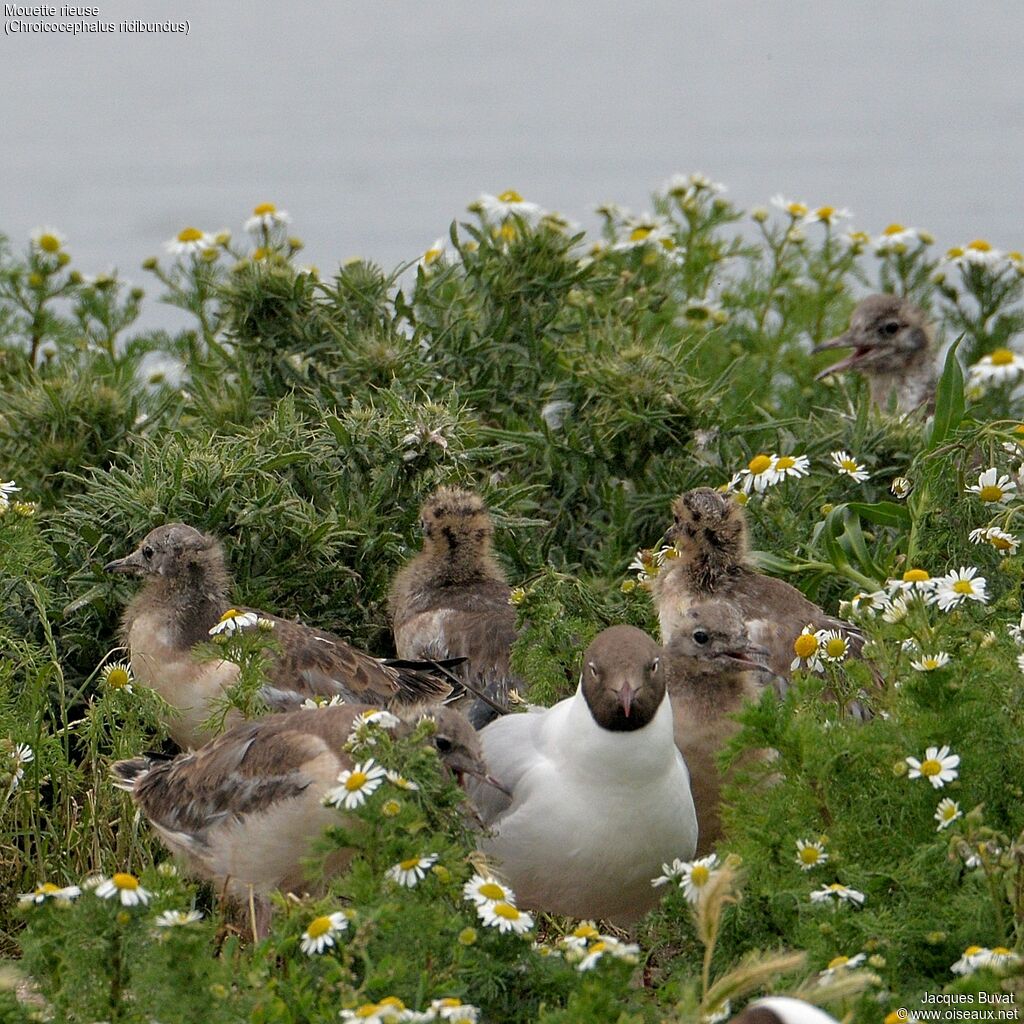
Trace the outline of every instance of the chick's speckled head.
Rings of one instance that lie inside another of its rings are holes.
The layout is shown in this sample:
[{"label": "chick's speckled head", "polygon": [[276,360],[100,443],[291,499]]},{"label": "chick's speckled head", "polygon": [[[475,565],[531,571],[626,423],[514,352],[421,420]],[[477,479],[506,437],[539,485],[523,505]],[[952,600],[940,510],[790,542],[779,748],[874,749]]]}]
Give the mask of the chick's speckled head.
[{"label": "chick's speckled head", "polygon": [[487,506],[481,497],[473,491],[455,487],[441,487],[432,493],[422,506],[420,516],[420,524],[427,542],[454,548],[466,543],[472,543],[478,546],[488,545],[493,534],[493,525]]},{"label": "chick's speckled head", "polygon": [[182,523],[175,523],[156,528],[148,533],[136,549],[128,556],[108,563],[104,568],[106,572],[150,577],[157,576],[171,578],[193,571],[195,567],[207,564],[220,568],[223,564],[223,551],[218,541],[213,537]]},{"label": "chick's speckled head", "polygon": [[767,667],[768,650],[751,642],[742,613],[735,605],[728,601],[714,600],[693,605],[682,614],[680,622],[667,648],[671,656],[692,659],[702,667],[718,672],[734,672],[738,670],[763,669]]},{"label": "chick's speckled head", "polygon": [[685,556],[698,557],[702,561],[712,557],[715,561],[728,560],[743,562],[747,548],[747,531],[744,511],[731,497],[711,488],[701,487],[683,493],[673,503],[674,522],[665,536]]}]

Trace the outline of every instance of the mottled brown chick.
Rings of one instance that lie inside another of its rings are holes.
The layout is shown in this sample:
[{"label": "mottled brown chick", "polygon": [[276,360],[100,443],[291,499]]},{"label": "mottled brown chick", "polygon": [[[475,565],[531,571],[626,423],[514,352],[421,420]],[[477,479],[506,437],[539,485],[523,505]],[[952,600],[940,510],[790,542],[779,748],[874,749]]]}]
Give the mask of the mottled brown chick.
[{"label": "mottled brown chick", "polygon": [[710,488],[698,488],[684,493],[673,502],[674,523],[665,538],[675,544],[679,557],[667,561],[651,585],[660,623],[663,643],[670,644],[691,605],[714,597],[732,602],[739,609],[752,642],[768,649],[768,667],[781,681],[789,680],[794,654],[793,643],[808,624],[817,629],[839,629],[850,638],[852,652],[859,653],[863,638],[855,626],[829,615],[785,581],[763,575],[749,567],[747,528],[743,509],[728,496]]},{"label": "mottled brown chick", "polygon": [[722,786],[727,780],[718,768],[718,756],[741,727],[734,717],[746,703],[759,701],[765,684],[767,651],[750,641],[740,609],[727,601],[713,600],[693,605],[680,616],[672,640],[665,647],[667,687],[673,710],[675,741],[687,764],[699,829],[696,855],[701,856],[712,850],[722,835],[720,807]]},{"label": "mottled brown chick", "polygon": [[[165,724],[171,737],[183,750],[200,746],[212,736],[204,725],[224,691],[237,681],[239,666],[227,661],[198,661],[193,652],[194,645],[210,640],[210,630],[231,607],[228,595],[230,583],[223,547],[217,539],[179,522],[152,530],[133,553],[105,566],[106,571],[143,577],[143,587],[128,605],[122,619],[122,635],[130,653],[133,673],[139,682],[154,689],[176,712]],[[423,670],[395,668],[352,646],[335,635],[260,611],[257,616],[273,623],[273,639],[281,652],[271,657],[261,695],[272,711],[294,710],[308,697],[339,697],[350,702],[382,705],[446,697],[452,687]],[[233,606],[238,612],[252,611],[241,606]]]},{"label": "mottled brown chick", "polygon": [[[440,487],[422,505],[420,520],[423,536],[422,550],[395,575],[388,600],[398,657],[412,659],[468,659],[458,671],[475,690],[481,690],[499,705],[504,706],[509,688],[518,684],[509,664],[510,648],[516,637],[516,613],[509,602],[510,588],[492,550],[493,524],[484,500],[472,491],[454,487]],[[482,702],[474,702],[468,715],[478,729],[494,718],[496,711]]]},{"label": "mottled brown chick", "polygon": [[[313,871],[303,862],[313,854],[313,845],[327,827],[345,825],[344,811],[322,803],[329,790],[339,787],[338,774],[355,768],[354,758],[344,748],[358,716],[375,709],[357,703],[288,712],[238,724],[199,750],[162,762],[143,756],[115,763],[111,770],[115,785],[129,793],[169,851],[183,858],[190,872],[213,883],[231,898],[245,900],[251,891],[260,907],[260,931],[268,920],[267,894],[276,889],[287,892],[319,892],[324,881],[346,870],[352,852],[337,850]],[[461,784],[465,775],[486,777],[481,748],[475,731],[461,714],[449,707],[401,708],[395,735],[408,734],[423,717],[433,718],[437,725],[432,741],[444,766]]]},{"label": "mottled brown chick", "polygon": [[858,372],[868,380],[872,400],[882,410],[888,409],[895,395],[896,412],[904,415],[922,406],[930,410],[935,404],[936,372],[932,347],[932,329],[923,310],[906,299],[888,294],[876,294],[863,299],[854,309],[848,330],[837,337],[819,344],[813,349],[815,353],[831,349],[851,347],[855,350],[848,356],[818,373],[816,379],[847,370]]}]

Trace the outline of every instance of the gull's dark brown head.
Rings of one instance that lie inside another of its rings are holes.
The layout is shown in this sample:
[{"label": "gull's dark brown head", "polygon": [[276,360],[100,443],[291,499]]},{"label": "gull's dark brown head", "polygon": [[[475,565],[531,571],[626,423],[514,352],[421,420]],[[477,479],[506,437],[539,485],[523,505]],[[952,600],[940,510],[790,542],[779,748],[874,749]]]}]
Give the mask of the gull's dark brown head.
[{"label": "gull's dark brown head", "polygon": [[877,294],[865,298],[854,308],[848,330],[837,337],[821,343],[814,348],[815,353],[838,348],[853,348],[851,354],[819,372],[816,379],[848,370],[859,372],[869,377],[901,373],[911,364],[929,354],[931,338],[927,315],[909,300],[889,294]]},{"label": "gull's dark brown head", "polygon": [[674,522],[665,535],[666,541],[674,544],[684,557],[702,562],[710,561],[743,563],[747,550],[747,533],[744,510],[731,497],[711,488],[703,487],[687,491],[674,500],[672,507]]},{"label": "gull's dark brown head", "polygon": [[721,600],[709,600],[692,606],[682,613],[679,624],[666,648],[670,661],[674,663],[680,658],[691,659],[687,664],[688,675],[696,671],[700,674],[726,677],[740,671],[767,671],[769,651],[750,640],[743,615],[733,603]]},{"label": "gull's dark brown head", "polygon": [[207,573],[224,574],[224,551],[217,539],[183,523],[175,523],[156,528],[148,533],[136,549],[126,557],[111,562],[104,566],[105,572],[134,575],[147,578],[160,577],[170,580]]},{"label": "gull's dark brown head", "polygon": [[660,648],[650,636],[641,630],[627,625],[617,625],[604,630],[591,643],[584,654],[581,681],[583,695],[596,723],[604,729],[615,732],[633,731],[642,728],[651,721],[664,699],[666,686]]},{"label": "gull's dark brown head", "polygon": [[430,495],[421,508],[420,519],[426,546],[454,551],[465,545],[481,550],[489,547],[493,533],[493,524],[486,504],[478,494],[466,489],[445,486],[437,489]]}]

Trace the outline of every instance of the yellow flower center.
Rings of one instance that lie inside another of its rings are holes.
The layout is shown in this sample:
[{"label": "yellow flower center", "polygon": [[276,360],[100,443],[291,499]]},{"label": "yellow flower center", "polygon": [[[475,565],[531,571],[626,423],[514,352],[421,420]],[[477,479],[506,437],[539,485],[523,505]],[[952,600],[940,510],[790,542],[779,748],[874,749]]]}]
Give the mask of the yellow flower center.
[{"label": "yellow flower center", "polygon": [[268,257],[270,250],[264,247],[257,247],[252,254],[252,261],[259,262],[264,260]]},{"label": "yellow flower center", "polygon": [[832,959],[828,964],[828,969],[835,969],[843,966],[848,963],[850,958],[844,955],[840,955]]},{"label": "yellow flower center", "polygon": [[903,582],[924,582],[930,579],[929,573],[921,569],[909,569],[903,575]]},{"label": "yellow flower center", "polygon": [[792,202],[787,204],[786,211],[793,217],[801,217],[807,214],[808,208],[806,204],[799,202]]},{"label": "yellow flower center", "polygon": [[220,616],[219,622],[224,622],[237,616],[241,613],[237,609],[231,608]]},{"label": "yellow flower center", "polygon": [[409,858],[398,863],[401,870],[406,871],[412,870],[419,865],[419,857]]},{"label": "yellow flower center", "polygon": [[1013,545],[1011,541],[1004,537],[997,535],[989,536],[989,541],[992,546],[998,550],[1003,551],[1011,549]]},{"label": "yellow flower center", "polygon": [[436,261],[441,257],[443,250],[435,248],[433,248],[426,251],[423,256],[423,262],[428,265]]},{"label": "yellow flower center", "polygon": [[253,210],[254,216],[262,216],[276,213],[277,211],[276,205],[272,203],[267,202],[256,205]]},{"label": "yellow flower center", "polygon": [[646,239],[652,233],[653,228],[646,226],[639,226],[632,230],[629,236],[629,241],[641,241]]},{"label": "yellow flower center", "polygon": [[828,221],[835,213],[835,208],[830,206],[824,206],[816,209],[816,216],[821,220]]},{"label": "yellow flower center", "polygon": [[128,685],[130,681],[130,674],[125,668],[118,666],[111,669],[107,676],[106,683],[112,688],[122,688]]},{"label": "yellow flower center", "polygon": [[755,475],[760,475],[771,467],[771,461],[770,457],[762,453],[755,456],[748,464],[748,470]]},{"label": "yellow flower center", "polygon": [[494,905],[493,911],[496,916],[509,920],[514,921],[518,920],[520,916],[518,909],[506,902],[499,902]]},{"label": "yellow flower center", "polygon": [[833,883],[828,887],[831,892],[841,893],[846,891],[846,887],[839,883]]},{"label": "yellow flower center", "polygon": [[203,232],[193,227],[187,227],[178,233],[177,240],[182,243],[187,243],[200,241],[203,237]]},{"label": "yellow flower center", "polygon": [[396,817],[401,811],[401,806],[400,802],[394,799],[390,799],[384,803],[381,809],[382,814],[386,817]]},{"label": "yellow flower center", "polygon": [[1014,355],[1009,349],[1001,348],[993,351],[990,356],[991,364],[995,366],[1002,366],[1012,364],[1014,360]]},{"label": "yellow flower center", "polygon": [[992,250],[992,246],[985,239],[975,239],[968,244],[967,248],[975,251],[984,252],[988,252]]},{"label": "yellow flower center", "polygon": [[37,243],[40,249],[49,253],[55,253],[59,251],[61,246],[60,240],[54,235],[49,233],[44,233],[39,238]]},{"label": "yellow flower center", "polygon": [[867,232],[859,231],[854,231],[849,234],[850,240],[856,243],[865,244],[871,239]]},{"label": "yellow flower center", "polygon": [[486,882],[478,887],[477,892],[481,895],[490,900],[503,900],[506,895],[505,890],[499,884],[492,882]]},{"label": "yellow flower center", "polygon": [[904,225],[896,223],[892,223],[885,228],[882,235],[889,236],[899,234],[905,231],[906,229]]},{"label": "yellow flower center", "polygon": [[113,883],[118,889],[127,890],[135,890],[139,888],[139,884],[138,880],[134,875],[127,873],[115,873],[112,878]]},{"label": "yellow flower center", "polygon": [[936,759],[930,758],[922,762],[920,770],[922,775],[928,777],[932,777],[938,775],[942,769],[941,763]]},{"label": "yellow flower center", "polygon": [[794,651],[800,659],[806,659],[815,653],[818,649],[819,643],[817,637],[813,634],[807,633],[803,633],[794,640]]},{"label": "yellow flower center", "polygon": [[508,203],[519,203],[523,202],[523,196],[514,189],[509,189],[502,192],[498,197],[501,202]]},{"label": "yellow flower center", "polygon": [[698,864],[693,867],[690,874],[690,882],[693,886],[700,887],[706,884],[710,877],[710,871],[707,866]]},{"label": "yellow flower center", "polygon": [[796,463],[795,457],[790,456],[781,456],[776,461],[776,470],[787,470],[792,468]]},{"label": "yellow flower center", "polygon": [[846,653],[847,644],[844,638],[840,637],[833,637],[828,639],[825,646],[826,653],[830,657],[839,657]]},{"label": "yellow flower center", "polygon": [[957,594],[970,595],[974,593],[973,586],[969,580],[959,580],[953,584],[952,590]]},{"label": "yellow flower center", "polygon": [[607,942],[596,942],[591,945],[588,950],[588,953],[603,953],[607,948]]},{"label": "yellow flower center", "polygon": [[1006,947],[1001,947],[997,946],[992,948],[991,951],[994,954],[1005,956],[1010,954],[1011,950]]},{"label": "yellow flower center", "polygon": [[405,1009],[405,1005],[398,997],[388,996],[380,1001],[379,1006],[386,1006],[393,1007],[398,1010],[401,1011]]},{"label": "yellow flower center", "polygon": [[957,813],[957,809],[955,805],[946,805],[940,809],[940,815],[944,821],[955,820]]},{"label": "yellow flower center", "polygon": [[41,894],[52,894],[60,891],[60,887],[59,887],[53,883],[44,883],[38,887],[37,892]]},{"label": "yellow flower center", "polygon": [[448,1008],[451,1007],[458,1007],[462,1005],[461,1000],[453,997],[446,997],[438,1001],[442,1007]]},{"label": "yellow flower center", "polygon": [[857,463],[854,459],[846,458],[841,460],[840,461],[841,467],[849,472],[857,472],[859,468]]},{"label": "yellow flower center", "polygon": [[377,1015],[379,1008],[379,1004],[374,1003],[372,1004],[363,1004],[356,1009],[355,1014],[357,1018],[368,1018]]},{"label": "yellow flower center", "polygon": [[366,773],[361,771],[353,771],[346,780],[344,784],[346,789],[350,792],[358,791],[366,784],[368,777]]},{"label": "yellow flower center", "polygon": [[821,855],[819,850],[813,846],[805,846],[799,850],[798,856],[802,863],[810,865],[817,863]]},{"label": "yellow flower center", "polygon": [[966,948],[964,952],[964,956],[973,956],[981,952],[984,947],[973,945]]},{"label": "yellow flower center", "polygon": [[310,923],[307,929],[307,933],[310,938],[318,938],[331,931],[331,921],[329,916],[319,916]]},{"label": "yellow flower center", "polygon": [[578,938],[590,939],[597,937],[599,933],[596,928],[590,925],[580,925],[572,933],[573,937]]}]

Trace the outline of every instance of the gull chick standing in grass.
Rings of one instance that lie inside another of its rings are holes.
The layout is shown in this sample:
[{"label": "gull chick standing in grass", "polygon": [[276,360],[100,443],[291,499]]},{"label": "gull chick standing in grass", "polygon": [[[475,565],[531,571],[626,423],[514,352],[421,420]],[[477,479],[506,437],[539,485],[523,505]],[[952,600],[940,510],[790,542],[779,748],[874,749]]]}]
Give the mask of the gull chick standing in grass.
[{"label": "gull chick standing in grass", "polygon": [[[342,824],[338,807],[356,807],[390,776],[370,759],[360,764],[344,749],[356,725],[385,715],[359,703],[286,712],[238,724],[199,750],[162,761],[143,756],[113,764],[114,785],[129,792],[166,847],[184,859],[191,873],[209,880],[232,898],[245,900],[252,890],[259,913],[257,931],[263,932],[270,918],[266,895],[275,889],[300,893],[321,890],[305,861],[313,852],[313,844],[329,826]],[[460,713],[448,707],[401,708],[401,719],[387,716],[397,735],[408,734],[424,716],[437,722],[432,741],[446,770],[461,784],[465,775],[486,777],[477,733]],[[351,858],[350,850],[338,850],[319,866],[326,879],[345,870]]]},{"label": "gull chick standing in grass", "polygon": [[734,603],[745,621],[750,640],[768,649],[768,667],[782,682],[790,678],[794,654],[793,642],[810,623],[815,630],[837,630],[850,639],[851,653],[859,653],[863,638],[855,626],[827,614],[787,582],[760,574],[750,567],[746,521],[742,507],[726,495],[705,486],[681,494],[673,503],[674,523],[664,538],[675,544],[679,557],[669,560],[652,582],[652,591],[660,622],[663,642],[669,645],[679,628],[687,623],[686,614],[693,604],[716,597]]},{"label": "gull chick standing in grass", "polygon": [[506,795],[492,787],[476,786],[470,793],[489,831],[478,843],[510,883],[522,906],[577,917],[630,923],[657,904],[661,892],[650,885],[663,863],[692,857],[697,843],[697,825],[687,768],[673,740],[673,719],[661,649],[645,632],[621,624],[602,631],[585,651],[580,684],[574,696],[546,709],[504,716],[481,730],[480,737],[489,771],[511,794]]},{"label": "gull chick standing in grass", "polygon": [[667,687],[673,711],[675,740],[690,773],[691,789],[699,828],[698,857],[711,851],[722,835],[720,806],[723,778],[717,758],[741,728],[734,716],[749,702],[757,703],[763,691],[762,679],[766,672],[767,650],[751,642],[741,613],[732,603],[716,600],[693,605],[682,614],[670,643],[665,648]]},{"label": "gull chick standing in grass", "polygon": [[[403,659],[467,659],[459,671],[475,689],[480,689],[498,705],[504,707],[509,687],[517,685],[509,664],[510,647],[516,638],[516,613],[509,601],[510,591],[506,578],[492,551],[493,525],[488,509],[479,494],[455,487],[441,487],[431,494],[421,509],[422,550],[396,574],[389,596],[389,609],[393,622],[397,655]],[[495,718],[496,709],[478,700],[469,709],[469,718],[478,728]]]},{"label": "gull chick standing in grass", "polygon": [[905,298],[889,294],[875,294],[863,299],[852,312],[849,329],[841,335],[815,346],[813,353],[839,348],[854,348],[850,355],[818,373],[816,379],[849,370],[859,373],[867,379],[872,400],[881,410],[888,409],[895,395],[896,412],[903,416],[924,405],[929,412],[935,406],[936,372],[931,346],[932,332],[925,312]]},{"label": "gull chick standing in grass", "polygon": [[211,735],[204,725],[224,692],[238,680],[239,666],[223,660],[199,661],[193,653],[194,646],[210,639],[230,610],[229,622],[245,627],[261,620],[272,625],[273,640],[280,649],[267,666],[268,681],[259,693],[272,710],[293,710],[310,696],[339,697],[346,701],[380,705],[446,697],[452,688],[424,671],[392,667],[327,632],[246,608],[229,608],[229,578],[223,547],[217,539],[179,522],[152,530],[132,554],[104,566],[107,572],[141,576],[146,582],[122,615],[122,634],[130,652],[133,673],[138,681],[156,691],[176,713],[165,723],[172,740],[183,749],[200,747]]}]

